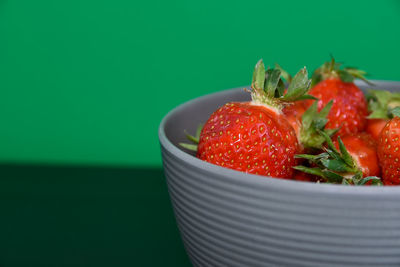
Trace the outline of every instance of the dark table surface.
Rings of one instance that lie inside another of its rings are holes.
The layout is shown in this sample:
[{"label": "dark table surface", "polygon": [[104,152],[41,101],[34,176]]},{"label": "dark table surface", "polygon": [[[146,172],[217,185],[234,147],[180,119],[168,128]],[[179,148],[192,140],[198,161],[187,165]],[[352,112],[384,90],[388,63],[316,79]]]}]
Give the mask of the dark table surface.
[{"label": "dark table surface", "polygon": [[119,168],[1,165],[0,194],[0,266],[191,266],[185,253],[174,218],[162,169],[142,168]]}]

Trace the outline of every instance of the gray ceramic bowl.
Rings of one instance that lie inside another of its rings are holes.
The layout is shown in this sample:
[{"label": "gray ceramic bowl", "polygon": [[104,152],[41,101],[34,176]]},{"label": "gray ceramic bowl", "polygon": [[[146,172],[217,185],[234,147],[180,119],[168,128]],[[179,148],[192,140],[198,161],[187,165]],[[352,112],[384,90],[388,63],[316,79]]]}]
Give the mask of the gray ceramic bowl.
[{"label": "gray ceramic bowl", "polygon": [[[357,187],[292,181],[247,174],[213,165],[198,159],[185,151],[176,144],[185,140],[183,129],[194,132],[199,122],[204,122],[212,112],[227,101],[242,101],[250,99],[248,94],[239,89],[233,89],[201,97],[186,103],[174,109],[162,120],[159,131],[163,162],[169,192],[180,232],[188,254],[194,266],[371,266],[400,266],[400,187]],[[377,87],[400,92],[400,82],[375,81]]]}]

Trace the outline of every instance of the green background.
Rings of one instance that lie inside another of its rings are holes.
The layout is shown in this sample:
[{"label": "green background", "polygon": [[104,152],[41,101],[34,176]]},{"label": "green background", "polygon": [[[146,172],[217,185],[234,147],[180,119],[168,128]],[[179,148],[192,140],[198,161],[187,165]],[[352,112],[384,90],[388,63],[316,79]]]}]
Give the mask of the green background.
[{"label": "green background", "polygon": [[272,1],[185,1],[181,0],[125,1],[78,0],[60,1],[22,1],[0,0],[0,157],[0,161],[18,162],[160,166],[161,162],[157,134],[158,125],[163,116],[176,105],[198,96],[217,91],[249,84],[254,64],[260,58],[271,65],[277,62],[293,73],[306,64],[311,70],[329,58],[330,52],[340,61],[367,70],[374,79],[400,80],[399,62],[400,24],[400,1]]},{"label": "green background", "polygon": [[400,1],[318,1],[194,1],[172,0],[135,1],[71,0],[66,1],[42,0],[34,1],[0,0],[0,266],[189,266],[174,219],[161,167],[157,130],[162,117],[178,104],[208,93],[249,84],[254,64],[262,57],[269,66],[277,62],[293,74],[304,65],[313,70],[333,54],[337,60],[367,70],[373,79],[400,80]]}]

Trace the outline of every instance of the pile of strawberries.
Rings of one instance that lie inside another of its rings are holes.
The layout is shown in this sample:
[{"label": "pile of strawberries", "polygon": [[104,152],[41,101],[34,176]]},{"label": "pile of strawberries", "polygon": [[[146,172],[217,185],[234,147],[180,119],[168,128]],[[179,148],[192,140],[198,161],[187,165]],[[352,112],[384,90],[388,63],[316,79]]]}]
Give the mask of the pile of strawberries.
[{"label": "pile of strawberries", "polygon": [[365,72],[352,68],[344,68],[333,59],[315,70],[310,80],[306,68],[301,69],[293,78],[277,64],[275,68],[265,68],[261,59],[255,66],[250,92],[252,97],[251,102],[235,102],[227,103],[215,111],[195,136],[187,135],[196,145],[181,144],[186,148],[196,150],[197,157],[210,163],[248,173],[279,178],[307,181],[357,185],[400,185],[400,109],[400,94],[379,90],[369,90],[366,96],[354,83],[356,77],[370,83],[364,78]]}]

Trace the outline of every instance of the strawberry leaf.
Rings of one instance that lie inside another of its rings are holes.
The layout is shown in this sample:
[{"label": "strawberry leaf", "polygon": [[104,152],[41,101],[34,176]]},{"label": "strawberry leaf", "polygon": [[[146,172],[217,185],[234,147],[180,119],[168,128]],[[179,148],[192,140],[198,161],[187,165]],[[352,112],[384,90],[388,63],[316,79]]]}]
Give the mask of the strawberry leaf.
[{"label": "strawberry leaf", "polygon": [[202,124],[199,124],[196,130],[196,134],[195,136],[197,140],[199,140],[201,133],[201,132],[203,128],[204,124],[200,123]]},{"label": "strawberry leaf", "polygon": [[256,90],[264,90],[265,77],[266,77],[265,71],[265,67],[263,62],[261,58],[257,63],[254,70],[253,74],[252,87]]},{"label": "strawberry leaf", "polygon": [[332,149],[324,148],[325,152],[329,154],[329,156],[333,158],[334,159],[338,159],[340,158],[340,154],[336,152],[331,150]]},{"label": "strawberry leaf", "polygon": [[343,82],[347,82],[349,83],[354,81],[355,77],[353,76],[348,72],[344,70],[338,70],[337,72],[340,78]]},{"label": "strawberry leaf", "polygon": [[352,183],[350,183],[348,179],[343,179],[342,182],[343,185],[352,185]]},{"label": "strawberry leaf", "polygon": [[313,121],[314,123],[316,128],[319,129],[323,129],[327,123],[328,121],[328,119],[324,118],[317,118]]},{"label": "strawberry leaf", "polygon": [[355,185],[364,185],[371,181],[371,185],[375,185],[379,186],[383,185],[383,184],[380,178],[375,176],[370,176],[363,178]]},{"label": "strawberry leaf", "polygon": [[309,174],[310,174],[322,177],[324,177],[324,175],[320,168],[311,168],[299,165],[299,166],[292,167],[295,169]]},{"label": "strawberry leaf", "polygon": [[314,115],[312,114],[316,114],[318,110],[318,104],[316,101],[303,113],[302,118],[302,127],[306,128],[304,129],[308,129],[310,128],[313,121]]},{"label": "strawberry leaf", "polygon": [[194,136],[191,135],[186,132],[186,130],[184,130],[184,131],[186,138],[194,143],[198,144],[199,143],[199,139]]},{"label": "strawberry leaf", "polygon": [[340,137],[337,138],[339,144],[339,148],[342,156],[343,161],[349,166],[354,167],[355,165],[354,161],[350,154],[348,152]]},{"label": "strawberry leaf", "polygon": [[285,89],[285,85],[283,81],[280,78],[279,81],[277,85],[277,86],[276,90],[277,89],[275,93],[275,97],[279,98],[283,96],[284,94]]},{"label": "strawberry leaf", "polygon": [[300,158],[312,160],[316,160],[314,159],[318,156],[317,155],[301,154],[297,154],[293,157],[298,158]]},{"label": "strawberry leaf", "polygon": [[197,144],[199,143],[200,136],[203,126],[203,124],[199,124],[196,130],[196,132],[195,136],[192,135],[186,132],[188,131],[184,130],[185,135],[187,139],[196,144],[180,143],[179,144],[179,145],[189,150],[197,152],[198,146]]},{"label": "strawberry leaf", "polygon": [[308,79],[308,73],[306,68],[305,67],[299,71],[293,78],[291,83],[289,85],[286,95],[284,95],[281,99],[285,101],[293,101],[304,95],[309,89],[311,82],[312,81]]},{"label": "strawberry leaf", "polygon": [[199,124],[196,130],[196,132],[195,136],[191,135],[185,130],[184,131],[186,138],[194,143],[198,144],[199,142],[200,135],[203,127],[203,124]]},{"label": "strawberry leaf", "polygon": [[[326,151],[318,155],[311,155],[303,154],[294,156],[297,158],[302,158],[307,160],[311,166],[316,165],[318,170],[319,175],[325,179],[328,183],[355,184],[353,185],[359,184],[362,179],[362,171],[358,167],[344,145],[340,137],[338,137],[339,150],[336,148],[328,134],[329,133],[319,130],[317,131],[327,144],[328,147],[322,148]],[[309,171],[306,166],[305,168],[297,168],[298,170],[305,171]],[[312,168],[314,172],[318,172],[313,168]],[[312,109],[316,109],[313,106]],[[399,109],[400,112],[400,106]]]},{"label": "strawberry leaf", "polygon": [[376,119],[389,119],[393,117],[392,110],[396,107],[400,106],[400,93],[393,93],[388,91],[382,90],[369,90],[367,96],[368,104],[368,108],[371,113],[367,118]]},{"label": "strawberry leaf", "polygon": [[324,138],[330,150],[336,154],[340,154],[339,153],[333,143],[332,140],[324,131],[318,130],[318,133],[322,135]]},{"label": "strawberry leaf", "polygon": [[332,61],[326,62],[327,66],[326,68],[330,70],[328,71],[332,71],[340,69],[340,68],[342,64],[343,63],[338,62],[337,63],[335,59],[332,54],[331,56],[330,54],[331,60]]},{"label": "strawberry leaf", "polygon": [[397,108],[395,108],[390,112],[394,115],[392,116],[400,117],[400,107],[395,107]]},{"label": "strawberry leaf", "polygon": [[186,130],[184,132],[187,139],[193,142],[194,143],[198,144],[199,143],[199,139],[198,138],[187,133]]},{"label": "strawberry leaf", "polygon": [[180,143],[179,142],[180,147],[181,145],[182,147],[187,149],[193,151],[197,152],[198,146],[194,144]]},{"label": "strawberry leaf", "polygon": [[344,68],[344,70],[354,77],[362,80],[368,84],[371,85],[375,85],[372,82],[368,81],[365,77],[367,74],[365,71],[350,67],[348,67]]},{"label": "strawberry leaf", "polygon": [[343,176],[340,175],[328,170],[322,170],[323,175],[325,175],[322,177],[326,178],[329,183],[342,183],[343,179],[344,180]]},{"label": "strawberry leaf", "polygon": [[368,102],[368,106],[369,110],[373,110],[372,111],[368,116],[367,118],[370,119],[387,119],[389,118],[388,113],[388,109],[389,108],[380,106],[377,102],[372,101],[371,100],[369,104]]},{"label": "strawberry leaf", "polygon": [[338,159],[321,159],[321,162],[324,167],[330,170],[337,172],[347,172],[351,170],[351,169],[346,166],[342,160]]},{"label": "strawberry leaf", "polygon": [[318,133],[318,130],[326,132],[330,137],[332,131],[325,130],[325,126],[328,122],[327,118],[326,118],[329,112],[332,105],[333,101],[330,101],[318,114],[318,102],[314,100],[314,103],[303,113],[302,118],[302,123],[300,133],[300,141],[305,148],[320,149],[325,141],[324,137]]},{"label": "strawberry leaf", "polygon": [[[314,97],[305,95],[309,89],[310,81],[308,78],[308,73],[305,67],[299,71],[293,79],[290,78],[287,73],[280,68],[270,69],[265,70],[264,64],[261,59],[257,63],[254,69],[252,83],[251,97],[254,104],[262,104],[278,110],[282,110],[284,106],[291,102],[301,99],[309,99]],[[283,76],[287,76],[288,80],[292,80],[285,95],[285,85],[283,81]]]},{"label": "strawberry leaf", "polygon": [[368,104],[368,108],[371,113],[368,117],[368,118],[373,119],[389,119],[388,112],[388,105],[391,98],[393,97],[391,93],[387,91],[383,90],[369,90],[367,94]]},{"label": "strawberry leaf", "polygon": [[321,109],[320,114],[321,117],[326,118],[328,115],[330,111],[333,104],[333,100],[331,100]]},{"label": "strawberry leaf", "polygon": [[268,96],[273,97],[277,88],[280,78],[281,73],[279,69],[268,69],[265,73],[266,80],[265,81],[264,90]]},{"label": "strawberry leaf", "polygon": [[293,101],[308,100],[319,100],[319,99],[311,95],[306,94],[304,95],[299,97],[293,100]]},{"label": "strawberry leaf", "polygon": [[336,134],[340,129],[341,128],[337,128],[335,129],[327,129],[323,130],[327,133],[328,136],[332,136]]},{"label": "strawberry leaf", "polygon": [[318,155],[302,154],[297,154],[296,153],[295,158],[301,158],[313,161],[317,161],[318,160],[322,158],[320,157],[325,157],[326,153],[324,155],[320,154]]}]

